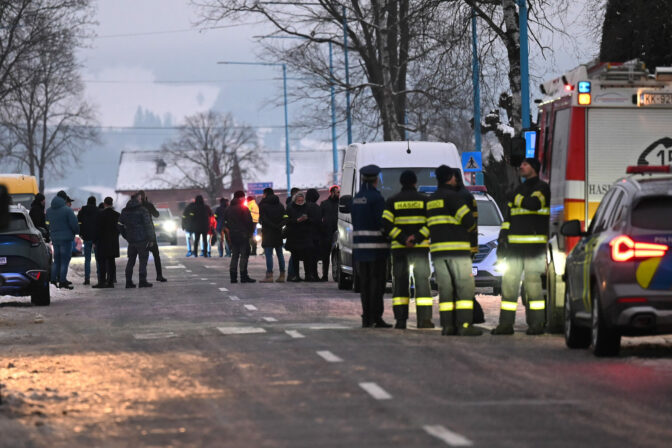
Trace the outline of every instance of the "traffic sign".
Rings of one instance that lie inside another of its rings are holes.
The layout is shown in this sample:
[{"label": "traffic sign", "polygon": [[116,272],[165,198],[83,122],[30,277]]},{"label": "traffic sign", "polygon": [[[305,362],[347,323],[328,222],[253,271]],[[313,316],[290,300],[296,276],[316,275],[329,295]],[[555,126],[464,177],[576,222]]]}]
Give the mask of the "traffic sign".
[{"label": "traffic sign", "polygon": [[462,167],[464,172],[475,172],[482,171],[482,153],[478,151],[472,152],[463,152],[461,156],[462,158]]},{"label": "traffic sign", "polygon": [[525,145],[525,158],[534,158],[536,151],[536,131],[525,131],[524,136],[526,144]]},{"label": "traffic sign", "polygon": [[273,182],[257,182],[253,183],[248,183],[247,186],[247,193],[250,195],[259,195],[263,194],[263,190],[266,188],[272,188],[273,186]]}]

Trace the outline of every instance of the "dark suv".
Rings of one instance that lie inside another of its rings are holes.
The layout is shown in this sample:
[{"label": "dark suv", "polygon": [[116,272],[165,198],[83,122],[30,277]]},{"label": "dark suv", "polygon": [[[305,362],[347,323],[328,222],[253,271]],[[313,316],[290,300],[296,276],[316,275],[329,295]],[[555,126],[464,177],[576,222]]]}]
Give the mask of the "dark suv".
[{"label": "dark suv", "polygon": [[32,305],[45,306],[50,304],[50,295],[49,284],[52,256],[51,251],[44,238],[43,231],[34,226],[28,212],[23,206],[13,205],[8,208],[10,213],[8,226],[0,232],[0,295],[23,296],[31,295]]},{"label": "dark suv", "polygon": [[621,335],[633,336],[672,333],[672,220],[672,176],[663,173],[670,173],[670,167],[637,166],[628,168],[627,172],[633,175],[617,181],[603,198],[587,231],[582,233],[580,221],[567,221],[560,230],[564,236],[578,236],[582,238],[568,256],[566,265],[565,336],[567,346],[571,348],[585,348],[590,346],[596,356],[613,356],[619,353]]}]

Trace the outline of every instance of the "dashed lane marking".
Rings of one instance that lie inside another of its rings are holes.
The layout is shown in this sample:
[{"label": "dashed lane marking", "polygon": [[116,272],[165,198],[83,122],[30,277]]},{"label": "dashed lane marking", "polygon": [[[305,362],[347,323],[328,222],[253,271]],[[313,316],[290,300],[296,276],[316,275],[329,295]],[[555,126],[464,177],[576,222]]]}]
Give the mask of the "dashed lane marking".
[{"label": "dashed lane marking", "polygon": [[184,272],[190,273],[193,271],[191,270],[187,270]]},{"label": "dashed lane marking", "polygon": [[351,329],[354,327],[343,326],[345,325],[333,324],[312,324],[308,326],[308,329],[313,330],[330,330],[347,329]]},{"label": "dashed lane marking", "polygon": [[378,400],[385,400],[393,398],[391,395],[374,382],[363,382],[358,385],[374,398]]},{"label": "dashed lane marking", "polygon": [[250,311],[255,311],[259,309],[255,306],[250,304],[247,304],[243,306]]},{"label": "dashed lane marking", "polygon": [[207,278],[200,278],[201,281],[206,281],[209,279]]},{"label": "dashed lane marking", "polygon": [[272,317],[263,317],[263,320],[267,322],[277,322],[278,320],[276,318]]},{"label": "dashed lane marking", "polygon": [[422,427],[427,433],[441,440],[450,446],[472,446],[473,444],[470,440],[461,435],[454,432],[448,429],[441,425],[426,425]]},{"label": "dashed lane marking", "polygon": [[223,292],[228,292],[228,289],[224,287],[220,287],[219,290]]},{"label": "dashed lane marking", "polygon": [[298,331],[294,330],[287,330],[284,332],[290,336],[290,337],[295,338],[305,338],[305,336]]},{"label": "dashed lane marking", "polygon": [[258,333],[266,333],[266,329],[259,327],[217,327],[218,331],[225,335],[253,334]]},{"label": "dashed lane marking", "polygon": [[212,285],[216,285],[216,283],[215,282],[211,282],[208,284]]},{"label": "dashed lane marking", "polygon": [[233,295],[228,297],[230,298],[229,299],[233,301],[238,301],[240,300],[237,296]]},{"label": "dashed lane marking", "polygon": [[174,333],[169,331],[170,332],[160,332],[144,333],[134,334],[134,338],[138,340],[150,340],[155,339],[172,338],[178,336]]},{"label": "dashed lane marking", "polygon": [[328,351],[317,351],[316,353],[321,357],[328,362],[341,362],[344,360],[343,359],[333,354],[332,352]]},{"label": "dashed lane marking", "polygon": [[179,264],[177,265],[167,265],[163,267],[166,269],[185,269],[186,267],[185,265]]}]

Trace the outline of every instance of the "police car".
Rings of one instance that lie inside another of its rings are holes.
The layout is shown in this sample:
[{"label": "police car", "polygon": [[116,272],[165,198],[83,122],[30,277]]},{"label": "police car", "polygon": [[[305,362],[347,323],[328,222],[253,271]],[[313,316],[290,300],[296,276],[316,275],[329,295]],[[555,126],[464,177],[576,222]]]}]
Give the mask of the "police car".
[{"label": "police car", "polygon": [[669,166],[637,166],[626,169],[630,176],[616,182],[602,200],[586,232],[582,232],[580,220],[565,222],[560,230],[564,236],[581,238],[567,258],[564,279],[566,283],[565,302],[565,333],[566,345],[571,348],[591,348],[596,356],[614,356],[619,354],[621,335],[630,336],[672,333],[672,209],[672,178]]},{"label": "police car", "polygon": [[501,276],[500,267],[497,263],[497,258],[496,251],[499,234],[503,220],[502,215],[494,199],[488,195],[484,186],[467,186],[467,188],[474,196],[477,202],[478,214],[478,251],[474,256],[472,269],[475,281],[476,288],[492,289],[492,292],[495,296],[501,294]]}]

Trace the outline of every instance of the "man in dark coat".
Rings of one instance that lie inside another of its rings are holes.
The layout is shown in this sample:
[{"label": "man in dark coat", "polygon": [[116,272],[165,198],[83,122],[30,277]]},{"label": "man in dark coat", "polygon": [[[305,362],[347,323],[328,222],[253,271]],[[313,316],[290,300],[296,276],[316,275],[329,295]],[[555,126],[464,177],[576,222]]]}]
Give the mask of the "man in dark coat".
[{"label": "man in dark coat", "polygon": [[[87,199],[87,203],[78,213],[77,218],[80,230],[80,236],[83,241],[84,263],[84,285],[90,285],[91,261],[92,251],[94,242],[97,238],[98,217],[100,212],[96,204],[96,199],[93,195]],[[99,272],[99,265],[97,269]]]},{"label": "man in dark coat", "polygon": [[56,283],[59,288],[73,289],[72,282],[67,280],[67,275],[72,253],[72,247],[75,236],[79,231],[79,227],[77,219],[73,211],[66,204],[72,201],[64,191],[59,191],[56,196],[51,200],[51,206],[46,212],[46,222],[49,227],[50,234],[54,251],[53,256],[53,263],[51,273],[51,279],[52,283]]},{"label": "man in dark coat", "polygon": [[306,272],[306,281],[315,282],[319,281],[317,270],[317,264],[321,247],[321,243],[323,235],[323,231],[321,215],[321,210],[317,202],[319,199],[319,192],[314,188],[309,188],[306,193],[306,204],[309,219],[312,245],[312,249],[306,254],[307,258],[308,266],[309,271]]},{"label": "man in dark coat", "polygon": [[225,252],[227,257],[231,257],[231,251],[227,241],[226,240],[224,233],[223,225],[224,221],[224,214],[226,209],[229,205],[229,200],[225,198],[221,198],[219,207],[216,208],[214,214],[216,221],[216,226],[215,230],[217,235],[219,239],[218,245],[218,249],[219,257],[223,257]]},{"label": "man in dark coat", "polygon": [[116,270],[115,259],[120,256],[118,223],[120,214],[113,209],[113,201],[111,197],[106,197],[103,203],[103,210],[99,213],[95,245],[97,257],[97,262],[99,263],[98,282],[93,288],[114,288],[114,282],[116,275]]},{"label": "man in dark coat", "polygon": [[193,229],[195,237],[194,240],[194,248],[193,253],[194,257],[198,257],[198,245],[199,239],[202,239],[202,250],[201,255],[207,258],[208,246],[207,238],[210,225],[210,217],[212,213],[211,209],[204,202],[202,195],[197,195],[195,199],[193,211]]},{"label": "man in dark coat", "polygon": [[149,254],[149,247],[152,243],[151,236],[154,231],[149,213],[139,200],[136,193],[128,202],[126,206],[122,211],[119,220],[120,233],[128,242],[128,260],[125,271],[126,281],[126,288],[135,288],[136,286],[132,281],[133,271],[136,257],[139,257],[140,262],[139,267],[139,287],[152,287],[151,283],[147,282],[147,272],[146,268]]},{"label": "man in dark coat", "polygon": [[339,186],[335,185],[330,188],[330,196],[320,204],[322,219],[322,223],[323,233],[321,241],[320,254],[322,262],[322,274],[321,281],[328,281],[329,266],[331,253],[332,243],[334,235],[337,230],[339,200],[340,194],[340,190]]},{"label": "man in dark coat", "polygon": [[31,208],[29,214],[33,223],[36,227],[45,229],[47,228],[46,221],[45,209],[46,199],[42,193],[35,194],[35,198],[31,204]]},{"label": "man in dark coat", "polygon": [[138,192],[140,201],[150,214],[150,220],[152,220],[152,229],[153,229],[151,241],[153,243],[150,247],[150,251],[152,254],[154,259],[156,274],[156,280],[160,282],[165,282],[168,280],[162,276],[162,268],[159,250],[154,223],[152,218],[158,218],[160,215],[154,204],[149,201],[143,189]]},{"label": "man in dark coat", "polygon": [[247,269],[250,250],[249,240],[254,231],[254,226],[251,214],[248,208],[244,205],[245,195],[243,191],[236,191],[234,195],[234,199],[224,213],[224,228],[231,246],[232,252],[232,257],[230,265],[230,277],[232,283],[237,283],[237,278],[238,268],[240,268],[241,279],[241,283],[253,283],[257,281],[249,277]]},{"label": "man in dark coat", "polygon": [[266,260],[266,277],[260,282],[265,283],[273,283],[273,252],[275,251],[277,255],[279,270],[279,276],[275,281],[280,282],[285,282],[285,263],[282,245],[282,230],[285,220],[285,209],[280,203],[279,197],[275,195],[272,188],[266,188],[263,192],[263,196],[259,206],[260,212],[260,220],[262,236],[262,245]]},{"label": "man in dark coat", "polygon": [[187,251],[186,256],[189,257],[199,250],[197,245],[195,249],[192,248],[192,238],[194,230],[194,223],[195,203],[191,202],[184,208],[182,216],[181,225],[185,233],[186,242],[187,246]]},{"label": "man in dark coat", "polygon": [[303,260],[306,280],[310,278],[311,270],[310,263],[311,251],[314,251],[313,238],[313,224],[310,219],[309,209],[303,192],[298,192],[293,197],[293,201],[287,208],[287,238],[285,247],[292,253],[290,260],[292,263],[292,269],[287,281],[297,282],[301,281],[299,274],[299,262]]}]

